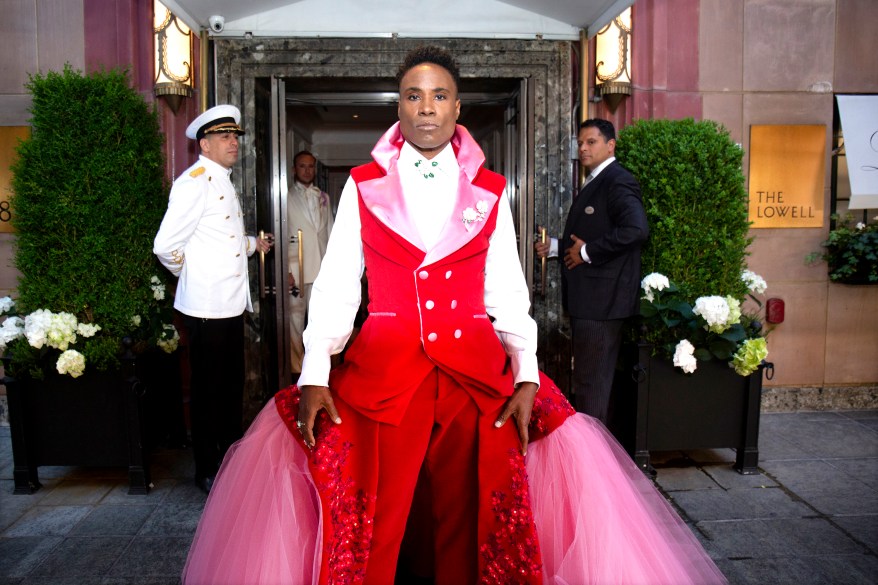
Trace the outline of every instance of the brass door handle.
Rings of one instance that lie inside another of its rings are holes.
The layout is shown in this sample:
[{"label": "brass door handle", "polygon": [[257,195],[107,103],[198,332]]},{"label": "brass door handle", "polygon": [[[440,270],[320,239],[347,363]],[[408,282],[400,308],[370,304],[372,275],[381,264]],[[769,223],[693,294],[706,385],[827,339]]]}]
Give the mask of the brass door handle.
[{"label": "brass door handle", "polygon": [[[541,256],[541,286],[540,288],[541,296],[546,297],[547,277],[547,256]],[[541,243],[545,244],[547,240],[547,229],[544,227],[540,227],[540,239]]]},{"label": "brass door handle", "polygon": [[[259,251],[259,290],[259,295],[260,299],[264,299],[266,295],[265,276],[265,254],[260,248]],[[264,239],[264,230],[259,230],[259,237],[260,240]]]}]

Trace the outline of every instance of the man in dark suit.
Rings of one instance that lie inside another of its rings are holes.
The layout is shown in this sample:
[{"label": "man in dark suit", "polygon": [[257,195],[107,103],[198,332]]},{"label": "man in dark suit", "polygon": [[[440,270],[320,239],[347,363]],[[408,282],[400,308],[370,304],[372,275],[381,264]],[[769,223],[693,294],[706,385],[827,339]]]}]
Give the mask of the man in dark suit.
[{"label": "man in dark suit", "polygon": [[[620,350],[623,320],[638,313],[641,270],[641,247],[648,237],[648,226],[639,186],[634,177],[615,160],[615,130],[611,122],[601,119],[590,119],[581,123],[578,135],[579,160],[588,172],[585,184],[573,201],[565,226],[561,245],[564,249],[562,260],[563,303],[570,317],[573,340],[573,387],[577,409],[606,423],[616,361]],[[536,253],[542,257],[559,255],[558,240],[552,238],[550,242],[535,244]]]}]

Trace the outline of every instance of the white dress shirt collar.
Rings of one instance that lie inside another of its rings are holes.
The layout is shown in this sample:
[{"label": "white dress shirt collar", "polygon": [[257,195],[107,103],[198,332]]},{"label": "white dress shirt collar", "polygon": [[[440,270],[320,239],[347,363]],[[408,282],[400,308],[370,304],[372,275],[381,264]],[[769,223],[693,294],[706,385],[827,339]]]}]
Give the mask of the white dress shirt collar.
[{"label": "white dress shirt collar", "polygon": [[603,162],[594,169],[588,176],[591,177],[587,181],[592,180],[598,176],[600,172],[601,172],[615,160],[615,156],[611,156]]}]

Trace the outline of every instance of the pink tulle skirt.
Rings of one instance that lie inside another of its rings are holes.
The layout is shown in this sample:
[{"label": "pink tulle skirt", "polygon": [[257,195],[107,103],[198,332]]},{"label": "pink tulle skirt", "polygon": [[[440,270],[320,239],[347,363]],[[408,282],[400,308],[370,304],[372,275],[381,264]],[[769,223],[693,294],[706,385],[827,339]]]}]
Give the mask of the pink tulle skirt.
[{"label": "pink tulle skirt", "polygon": [[[693,534],[600,422],[579,413],[571,417],[555,431],[529,446],[526,460],[533,511],[541,548],[545,583],[561,585],[701,585],[727,582]],[[183,572],[184,585],[308,585],[318,583],[322,524],[318,496],[309,472],[306,453],[293,439],[270,400],[243,438],[229,450],[207,502]]]}]

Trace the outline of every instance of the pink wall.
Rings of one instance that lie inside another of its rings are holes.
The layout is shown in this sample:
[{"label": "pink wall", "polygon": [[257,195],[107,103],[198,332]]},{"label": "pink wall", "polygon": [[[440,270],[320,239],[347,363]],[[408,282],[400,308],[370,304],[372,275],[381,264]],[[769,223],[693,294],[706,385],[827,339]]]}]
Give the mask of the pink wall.
[{"label": "pink wall", "polygon": [[[85,42],[85,71],[92,71],[117,67],[128,69],[134,86],[150,104],[156,102],[152,87],[154,78],[153,38],[153,0],[84,0]],[[198,89],[191,98],[186,100],[175,115],[162,100],[158,100],[159,120],[165,139],[166,174],[170,182],[197,159],[197,149],[195,143],[185,137],[185,128],[199,113]],[[200,72],[198,68],[200,44],[197,37],[193,37],[193,54],[196,88],[200,79]]]},{"label": "pink wall", "polygon": [[[622,101],[614,113],[602,102],[595,105],[595,116],[609,118],[619,129],[638,119],[665,118],[669,119],[702,118],[702,99],[699,90],[699,0],[638,0],[632,10],[633,41],[632,46],[632,95]],[[594,39],[590,43],[590,53],[594,52]]]}]

